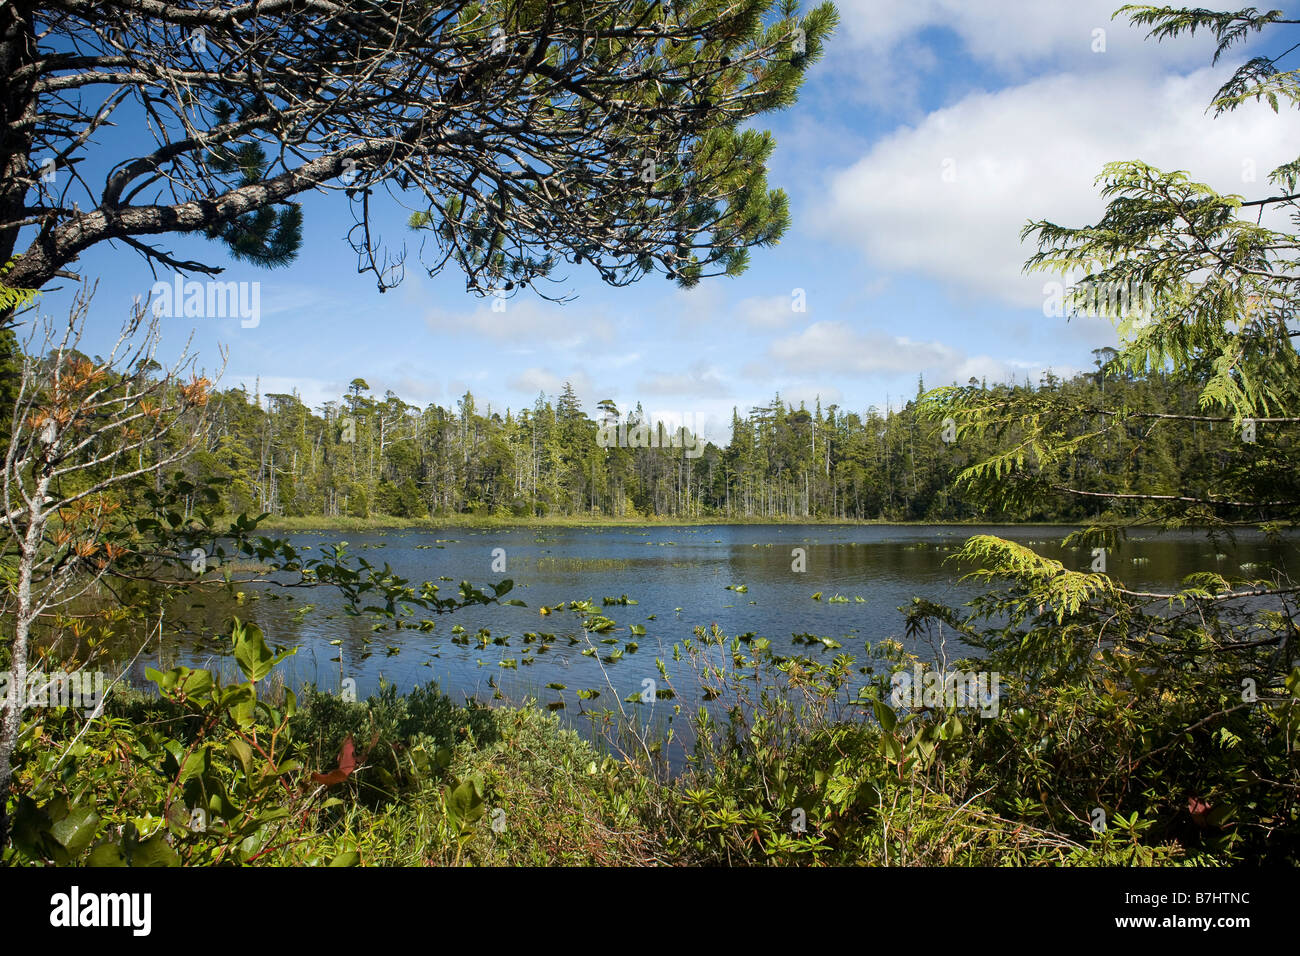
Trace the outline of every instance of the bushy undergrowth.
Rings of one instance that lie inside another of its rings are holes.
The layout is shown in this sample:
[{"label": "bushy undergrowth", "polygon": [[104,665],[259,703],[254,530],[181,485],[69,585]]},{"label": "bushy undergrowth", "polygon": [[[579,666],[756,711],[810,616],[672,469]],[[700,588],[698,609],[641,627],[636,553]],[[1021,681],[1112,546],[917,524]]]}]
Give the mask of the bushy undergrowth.
[{"label": "bushy undergrowth", "polygon": [[[1131,610],[1114,640],[1102,638],[1105,620],[1115,627],[1116,606],[1079,608],[1065,629],[1049,604],[1039,607],[1030,628],[978,633],[942,609],[918,601],[909,615],[913,637],[950,619],[989,651],[978,661],[923,663],[926,672],[973,668],[1001,673],[997,714],[952,703],[900,708],[891,704],[892,675],[921,663],[892,640],[869,649],[865,663],[842,654],[829,662],[775,657],[766,649],[697,628],[693,658],[716,660],[719,647],[731,658],[730,678],[713,685],[720,712],[698,714],[696,751],[673,805],[674,837],[685,858],[717,864],[772,862],[1005,865],[1048,864],[1144,865],[1168,864],[1296,863],[1300,858],[1300,782],[1295,744],[1300,732],[1300,669],[1268,641],[1242,642],[1242,623],[1205,611],[1148,616]],[[709,667],[702,676],[716,680],[720,669]]]},{"label": "bushy undergrowth", "polygon": [[[352,702],[309,688],[298,697],[265,680],[276,660],[255,627],[236,624],[232,638],[245,682],[226,685],[209,673],[181,668],[154,676],[161,694],[113,693],[105,714],[86,725],[79,714],[54,709],[28,726],[23,739],[5,862],[34,864],[547,865],[965,865],[1294,863],[1299,857],[1294,752],[1300,672],[1263,687],[1257,707],[1239,708],[1228,692],[1204,692],[1236,675],[1216,670],[1209,655],[1190,655],[1191,667],[1155,666],[1176,647],[1135,643],[1084,655],[1067,681],[1055,664],[1051,682],[1004,670],[998,716],[963,706],[896,707],[890,703],[891,675],[920,662],[894,641],[880,642],[861,660],[842,653],[829,660],[777,656],[762,640],[745,642],[702,627],[674,655],[711,702],[690,717],[693,745],[683,772],[669,775],[661,741],[620,739],[590,743],[533,703],[495,708],[454,702],[430,684],[400,695],[389,685],[370,699]],[[1025,663],[1023,652],[1003,649],[979,662],[983,668]],[[917,622],[933,614],[918,605]]]},{"label": "bushy undergrowth", "polygon": [[651,859],[624,779],[629,773],[539,708],[488,709],[472,701],[460,706],[429,684],[399,696],[390,685],[368,700],[350,701],[309,688],[299,696],[266,685],[264,663],[274,660],[254,627],[235,626],[239,662],[254,661],[259,679],[223,687],[212,674],[180,668],[155,676],[162,696],[115,692],[102,716],[88,723],[68,708],[51,710],[26,729],[12,807],[12,838],[5,850],[5,862],[34,864],[149,865],[191,864],[424,865],[461,863],[594,864],[642,863]]}]

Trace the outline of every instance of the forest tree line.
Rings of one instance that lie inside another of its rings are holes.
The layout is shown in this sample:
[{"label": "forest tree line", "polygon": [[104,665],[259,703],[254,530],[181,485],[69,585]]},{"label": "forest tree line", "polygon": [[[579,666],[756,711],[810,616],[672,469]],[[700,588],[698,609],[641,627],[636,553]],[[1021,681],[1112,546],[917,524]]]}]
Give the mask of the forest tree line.
[{"label": "forest tree line", "polygon": [[[992,514],[951,491],[954,477],[1016,438],[1014,423],[996,437],[965,435],[959,438],[916,413],[926,387],[918,381],[917,396],[898,409],[854,411],[834,406],[795,407],[777,395],[768,403],[733,413],[730,440],[723,447],[686,436],[685,447],[639,447],[603,447],[598,432],[604,423],[650,424],[640,404],[626,412],[604,399],[593,420],[569,385],[555,399],[540,395],[531,408],[497,410],[468,392],[452,407],[410,405],[390,391],[379,397],[358,377],[340,399],[313,410],[293,394],[248,392],[244,387],[214,392],[208,411],[211,427],[204,446],[188,463],[192,478],[220,478],[228,510],[288,516],[388,516],[411,519],[466,514],[503,517],[582,516],[629,519],[718,517],[732,519],[805,518],[852,520],[1076,520],[1090,515],[1089,505],[1071,500],[1032,514]],[[1057,478],[1073,487],[1101,491],[1159,493],[1197,476],[1212,476],[1240,439],[1227,423],[1204,422],[1189,429],[1163,429],[1157,425],[1108,442],[1099,455],[1082,456]],[[1012,404],[1030,392],[1048,392],[1078,408],[1077,430],[1089,431],[1113,408],[1166,413],[1195,413],[1196,390],[1158,374],[1138,379],[1106,364],[1111,350],[1098,350],[1095,371],[1064,379],[1046,372],[1037,384],[985,385],[985,391]]]}]

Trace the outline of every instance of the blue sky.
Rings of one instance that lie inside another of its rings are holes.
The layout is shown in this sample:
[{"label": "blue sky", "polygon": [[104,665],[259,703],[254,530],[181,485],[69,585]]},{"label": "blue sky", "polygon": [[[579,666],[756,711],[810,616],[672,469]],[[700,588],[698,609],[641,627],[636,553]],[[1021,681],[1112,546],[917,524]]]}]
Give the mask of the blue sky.
[{"label": "blue sky", "polygon": [[[1255,105],[1213,121],[1205,106],[1242,54],[1210,69],[1211,45],[1202,37],[1155,44],[1111,15],[1117,0],[913,0],[839,3],[842,23],[795,106],[762,122],[778,139],[768,181],[789,191],[794,223],[779,246],[755,251],[745,276],[707,280],[689,293],[656,276],[623,290],[604,287],[589,271],[572,266],[561,289],[577,296],[563,306],[526,294],[510,299],[503,313],[464,291],[463,276],[451,269],[431,278],[418,266],[418,236],[405,229],[406,211],[393,204],[379,214],[384,239],[409,248],[406,282],[381,296],[344,240],[352,216],[339,192],[305,198],[305,246],[288,269],[264,270],[226,260],[217,246],[169,236],[160,244],[174,253],[228,266],[221,280],[261,282],[261,321],[247,329],[237,319],[165,319],[162,353],[177,352],[190,334],[208,369],[218,365],[222,345],[230,356],[220,385],[298,392],[312,407],[338,396],[355,376],[414,403],[451,405],[468,387],[482,406],[519,408],[571,381],[591,413],[603,397],[671,418],[685,416],[713,440],[725,440],[732,406],[743,411],[773,396],[861,411],[914,395],[918,374],[930,385],[976,378],[1034,380],[1048,367],[1065,376],[1092,364],[1091,350],[1115,342],[1106,320],[1045,317],[1044,276],[1024,277],[1019,228],[1030,217],[1083,225],[1102,210],[1093,181],[1106,161],[1139,158],[1165,168],[1180,168],[1223,191],[1265,196],[1268,171],[1300,154],[1300,126]],[[147,264],[127,248],[102,246],[85,254],[77,268],[100,279],[84,350],[106,349],[133,298],[147,294],[154,281]],[[67,293],[46,293],[41,311],[66,312]],[[790,308],[797,289],[804,290],[806,312]],[[112,137],[139,138],[143,131],[118,129]]]}]

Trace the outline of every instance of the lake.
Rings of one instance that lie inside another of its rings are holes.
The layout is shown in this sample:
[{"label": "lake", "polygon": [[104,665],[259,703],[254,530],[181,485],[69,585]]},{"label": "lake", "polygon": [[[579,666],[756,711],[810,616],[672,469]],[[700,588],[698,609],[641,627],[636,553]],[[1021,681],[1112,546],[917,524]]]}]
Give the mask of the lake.
[{"label": "lake", "polygon": [[[185,664],[235,671],[220,640],[202,637],[203,626],[219,629],[232,614],[261,625],[270,643],[298,650],[282,667],[290,687],[309,681],[332,691],[353,680],[358,697],[372,694],[383,680],[402,690],[433,680],[455,698],[532,697],[569,713],[594,705],[576,697],[579,690],[597,689],[596,708],[641,692],[645,678],[658,680],[657,657],[669,663],[673,644],[690,637],[695,627],[716,624],[728,635],[750,634],[770,640],[775,650],[825,656],[863,653],[864,642],[903,637],[902,607],[915,596],[957,605],[979,591],[949,559],[968,536],[987,532],[1016,540],[1081,571],[1090,569],[1092,553],[1058,546],[1070,529],[1049,527],[758,525],[406,530],[286,535],[301,550],[347,540],[350,551],[413,581],[435,580],[449,597],[466,578],[478,587],[510,577],[525,607],[489,606],[434,617],[433,631],[420,631],[418,613],[399,628],[346,614],[338,595],[325,588],[289,591],[270,585],[247,586],[239,603],[224,595],[207,595],[179,615],[187,626],[169,632],[156,652],[138,662],[134,679],[143,684],[145,666]],[[1168,589],[1189,573],[1204,569],[1245,576],[1253,564],[1294,567],[1297,541],[1270,543],[1253,533],[1216,546],[1194,532],[1136,536],[1107,556],[1107,571],[1133,589]],[[587,638],[581,624],[592,615],[565,610],[543,615],[538,608],[587,599],[617,627]],[[795,635],[830,638],[844,649],[827,648]],[[602,606],[603,599],[625,597],[637,603]],[[960,657],[964,648],[949,640],[948,655]],[[694,704],[679,688],[679,702]]]}]

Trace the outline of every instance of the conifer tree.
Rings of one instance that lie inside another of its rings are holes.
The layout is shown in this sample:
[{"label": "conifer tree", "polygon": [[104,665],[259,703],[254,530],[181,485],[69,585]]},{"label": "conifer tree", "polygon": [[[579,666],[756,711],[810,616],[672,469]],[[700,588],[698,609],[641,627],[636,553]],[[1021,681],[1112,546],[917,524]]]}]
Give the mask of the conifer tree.
[{"label": "conifer tree", "polygon": [[[765,183],[774,140],[748,123],[794,102],[806,68],[820,56],[838,15],[828,2],[800,16],[796,0],[589,0],[582,2],[279,0],[234,4],[205,0],[175,6],[144,0],[7,0],[0,16],[0,262],[15,257],[12,285],[39,290],[56,276],[72,276],[80,252],[114,240],[168,271],[214,275],[221,269],[211,262],[180,260],[164,247],[165,233],[196,233],[223,244],[235,258],[271,267],[291,262],[301,241],[303,218],[297,198],[311,191],[333,191],[350,203],[357,225],[346,236],[381,291],[401,281],[406,251],[381,246],[373,214],[384,192],[415,211],[411,223],[434,254],[421,265],[434,274],[450,262],[464,270],[469,290],[506,295],[557,278],[563,267],[589,264],[603,281],[622,285],[655,271],[688,286],[709,275],[743,271],[750,249],[776,243],[788,223],[787,196]],[[95,133],[111,123],[147,130],[154,139],[118,138],[110,154]],[[89,158],[108,175],[81,175]]]}]

